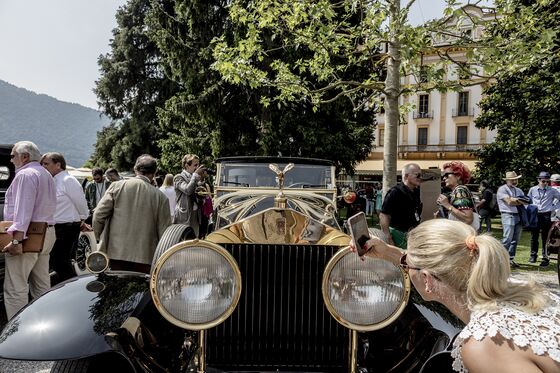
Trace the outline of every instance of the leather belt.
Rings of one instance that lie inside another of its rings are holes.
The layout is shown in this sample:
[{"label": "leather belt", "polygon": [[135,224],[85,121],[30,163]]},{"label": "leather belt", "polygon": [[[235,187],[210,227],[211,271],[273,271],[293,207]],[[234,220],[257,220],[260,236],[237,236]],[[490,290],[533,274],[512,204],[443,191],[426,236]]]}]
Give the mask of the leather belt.
[{"label": "leather belt", "polygon": [[70,222],[66,223],[56,223],[55,226],[74,226],[79,225],[77,226],[81,225],[81,222]]}]

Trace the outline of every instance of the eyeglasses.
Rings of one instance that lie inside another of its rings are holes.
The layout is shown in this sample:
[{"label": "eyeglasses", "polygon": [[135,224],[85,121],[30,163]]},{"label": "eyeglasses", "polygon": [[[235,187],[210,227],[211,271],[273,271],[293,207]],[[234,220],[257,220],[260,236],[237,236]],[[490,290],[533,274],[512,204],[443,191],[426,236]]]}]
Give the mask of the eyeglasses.
[{"label": "eyeglasses", "polygon": [[421,268],[409,266],[406,261],[407,255],[407,253],[406,253],[402,255],[400,259],[400,263],[399,266],[404,270],[407,272],[411,269],[417,270],[421,270]]},{"label": "eyeglasses", "polygon": [[414,173],[408,174],[417,178],[421,178],[422,173],[420,172],[418,173]]},{"label": "eyeglasses", "polygon": [[546,183],[550,183],[550,180],[548,179],[539,179],[540,182]]},{"label": "eyeglasses", "polygon": [[10,159],[11,159],[15,158],[16,154],[10,154]]},{"label": "eyeglasses", "polygon": [[452,172],[447,172],[442,175],[442,180],[443,178],[447,178],[451,175],[457,175],[456,173]]}]

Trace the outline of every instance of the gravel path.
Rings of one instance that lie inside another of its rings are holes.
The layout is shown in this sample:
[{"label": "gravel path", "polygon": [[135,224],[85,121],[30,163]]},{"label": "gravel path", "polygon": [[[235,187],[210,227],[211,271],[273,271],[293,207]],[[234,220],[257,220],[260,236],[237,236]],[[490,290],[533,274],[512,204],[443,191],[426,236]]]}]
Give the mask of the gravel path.
[{"label": "gravel path", "polygon": [[532,279],[544,286],[548,290],[560,296],[560,290],[559,281],[557,273],[553,272],[529,272],[525,271],[513,270],[512,274],[514,278],[523,279]]}]

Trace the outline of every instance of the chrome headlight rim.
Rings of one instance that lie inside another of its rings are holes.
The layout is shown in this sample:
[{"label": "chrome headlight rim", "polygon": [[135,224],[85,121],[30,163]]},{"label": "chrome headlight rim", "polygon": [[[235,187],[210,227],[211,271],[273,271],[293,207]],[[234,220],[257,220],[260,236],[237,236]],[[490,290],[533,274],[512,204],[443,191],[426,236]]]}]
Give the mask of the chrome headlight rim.
[{"label": "chrome headlight rim", "polygon": [[[85,263],[86,268],[90,273],[95,274],[99,274],[105,272],[109,267],[109,259],[107,254],[101,251],[93,251],[86,256]],[[95,270],[91,268],[90,263],[91,258],[93,258],[96,256],[101,256],[105,262],[104,267],[100,270]]]},{"label": "chrome headlight rim", "polygon": [[[381,322],[369,325],[356,324],[349,321],[340,316],[331,302],[329,296],[329,288],[328,286],[330,274],[338,262],[347,255],[359,255],[356,253],[351,251],[349,247],[339,249],[327,264],[323,273],[322,286],[322,290],[323,300],[327,309],[333,318],[342,325],[350,329],[360,332],[367,332],[381,329],[393,323],[403,312],[409,300],[411,289],[411,282],[408,273],[401,268],[397,267],[402,275],[403,281],[403,296],[400,304],[391,315]],[[365,260],[383,260],[369,257],[365,257]]]},{"label": "chrome headlight rim", "polygon": [[[231,254],[221,246],[208,241],[195,239],[181,242],[171,247],[164,253],[160,257],[157,261],[152,271],[150,279],[150,291],[155,307],[165,319],[171,323],[181,328],[194,331],[206,330],[220,324],[224,321],[229,318],[237,306],[241,295],[242,285],[241,273],[238,264]],[[157,280],[162,267],[169,258],[177,252],[183,250],[195,247],[209,249],[221,255],[230,265],[233,270],[235,278],[236,286],[231,305],[219,317],[212,321],[204,323],[189,323],[178,319],[166,310],[161,303],[157,290]]]}]

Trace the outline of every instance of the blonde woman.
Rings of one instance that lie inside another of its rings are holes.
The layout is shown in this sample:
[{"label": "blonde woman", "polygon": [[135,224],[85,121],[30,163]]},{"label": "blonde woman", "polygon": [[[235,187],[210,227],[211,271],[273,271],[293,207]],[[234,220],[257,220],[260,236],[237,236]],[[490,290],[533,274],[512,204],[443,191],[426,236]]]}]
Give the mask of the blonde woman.
[{"label": "blonde woman", "polygon": [[165,194],[168,199],[169,203],[171,217],[173,217],[175,209],[175,199],[176,195],[175,190],[173,183],[173,177],[175,177],[171,174],[167,174],[164,179],[162,186],[159,189]]},{"label": "blonde woman", "polygon": [[408,271],[413,284],[424,299],[441,303],[465,323],[465,327],[455,341],[452,355],[454,359],[453,367],[455,371],[476,373],[483,372],[493,373],[506,372],[560,372],[560,298],[545,291],[533,282],[523,282],[510,279],[509,258],[501,243],[490,235],[477,235],[472,227],[461,222],[444,219],[434,219],[423,223],[408,233],[408,250],[404,252],[376,238],[371,238],[366,244],[369,249],[366,255],[388,260]]}]

